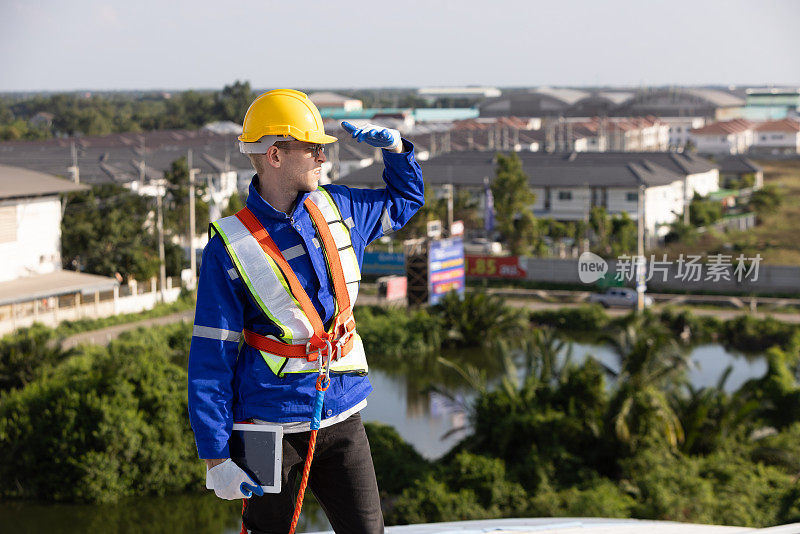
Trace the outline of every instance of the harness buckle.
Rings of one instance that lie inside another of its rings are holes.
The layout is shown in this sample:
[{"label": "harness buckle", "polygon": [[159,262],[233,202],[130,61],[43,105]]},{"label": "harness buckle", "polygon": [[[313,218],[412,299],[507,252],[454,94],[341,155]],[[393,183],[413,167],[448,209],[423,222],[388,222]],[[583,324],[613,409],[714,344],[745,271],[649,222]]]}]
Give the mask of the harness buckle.
[{"label": "harness buckle", "polygon": [[325,355],[322,354],[322,349],[318,349],[319,358],[314,357],[318,362],[319,375],[324,376],[326,381],[329,379],[330,369],[332,358],[333,351],[331,343],[329,340],[325,340],[327,360],[326,361]]},{"label": "harness buckle", "polygon": [[[311,362],[321,360],[322,352],[323,349],[314,347],[311,343],[311,341],[306,343],[306,357],[307,361]],[[328,345],[330,345],[328,341]]]}]

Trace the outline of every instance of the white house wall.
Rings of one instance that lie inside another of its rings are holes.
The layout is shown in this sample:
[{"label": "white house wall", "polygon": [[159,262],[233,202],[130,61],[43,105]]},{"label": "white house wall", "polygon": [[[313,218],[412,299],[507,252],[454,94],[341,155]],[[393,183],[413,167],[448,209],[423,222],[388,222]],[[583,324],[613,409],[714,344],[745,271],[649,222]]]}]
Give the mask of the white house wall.
[{"label": "white house wall", "polygon": [[762,131],[754,133],[753,145],[760,148],[772,148],[793,149],[797,152],[800,152],[800,132],[789,132]]},{"label": "white house wall", "polygon": [[0,257],[4,258],[0,265],[0,282],[38,274],[47,274],[61,269],[60,238],[61,204],[57,196],[44,197],[0,202],[0,208],[8,208],[16,205],[16,240],[0,243]]},{"label": "white house wall", "polygon": [[719,173],[718,169],[713,169],[708,172],[688,175],[687,180],[688,198],[690,199],[697,193],[702,196],[706,196],[711,193],[719,190]]}]

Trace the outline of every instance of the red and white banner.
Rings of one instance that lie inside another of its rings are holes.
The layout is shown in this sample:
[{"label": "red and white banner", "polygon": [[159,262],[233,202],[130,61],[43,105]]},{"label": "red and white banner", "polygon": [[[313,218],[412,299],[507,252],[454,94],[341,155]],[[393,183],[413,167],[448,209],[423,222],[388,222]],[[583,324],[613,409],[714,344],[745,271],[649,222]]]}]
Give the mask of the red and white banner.
[{"label": "red and white banner", "polygon": [[465,255],[465,259],[467,267],[466,277],[491,278],[525,278],[527,274],[520,264],[519,257],[515,256],[501,257],[496,256],[474,255]]}]

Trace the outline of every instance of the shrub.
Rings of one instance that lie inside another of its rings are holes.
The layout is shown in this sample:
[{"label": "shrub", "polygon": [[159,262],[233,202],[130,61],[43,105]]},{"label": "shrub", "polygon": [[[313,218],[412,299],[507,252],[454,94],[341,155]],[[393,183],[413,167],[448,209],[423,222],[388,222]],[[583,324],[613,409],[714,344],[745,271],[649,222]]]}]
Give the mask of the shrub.
[{"label": "shrub", "polygon": [[549,326],[569,331],[582,332],[596,332],[604,329],[608,322],[608,317],[601,306],[597,304],[592,304],[573,308],[563,308],[555,310],[543,310],[531,312],[529,316],[530,321],[536,325]]},{"label": "shrub", "polygon": [[82,347],[82,353],[65,361],[46,376],[35,380],[23,388],[5,393],[0,404],[0,455],[4,460],[0,466],[0,494],[6,496],[64,501],[108,502],[126,495],[161,495],[200,486],[204,473],[202,462],[198,461],[187,416],[186,371],[168,360],[162,337],[140,331],[122,337],[107,348],[92,346]]},{"label": "shrub", "polygon": [[430,464],[410,445],[401,438],[399,434],[393,427],[377,423],[369,423],[364,424],[370,444],[378,485],[382,493],[399,494],[405,489],[409,487],[417,480],[423,478],[431,468]]}]

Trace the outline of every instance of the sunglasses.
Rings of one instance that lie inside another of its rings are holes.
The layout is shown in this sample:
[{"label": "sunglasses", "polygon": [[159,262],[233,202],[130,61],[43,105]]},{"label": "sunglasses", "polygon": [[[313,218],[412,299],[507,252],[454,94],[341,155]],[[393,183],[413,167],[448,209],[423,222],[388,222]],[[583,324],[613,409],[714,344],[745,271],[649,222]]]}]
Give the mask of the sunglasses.
[{"label": "sunglasses", "polygon": [[293,146],[286,143],[276,142],[275,145],[277,148],[285,150],[297,150],[310,151],[314,158],[318,158],[321,153],[324,153],[325,147],[323,144],[307,144],[303,146]]}]

